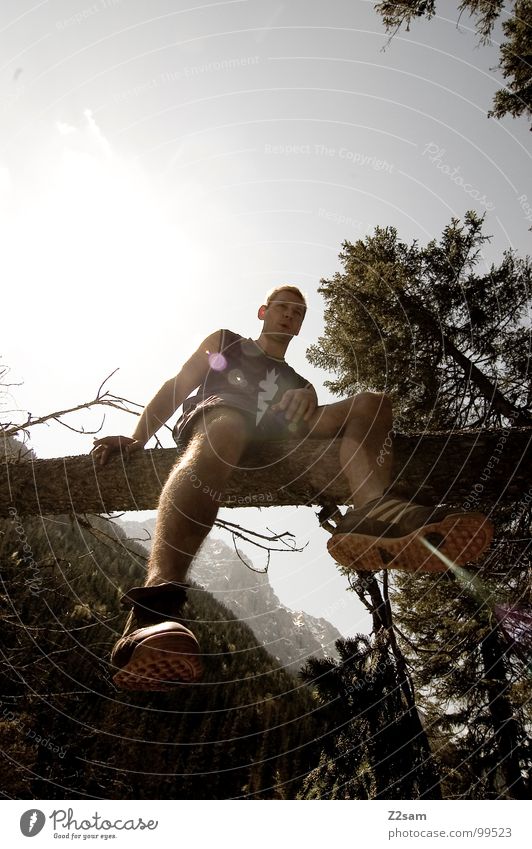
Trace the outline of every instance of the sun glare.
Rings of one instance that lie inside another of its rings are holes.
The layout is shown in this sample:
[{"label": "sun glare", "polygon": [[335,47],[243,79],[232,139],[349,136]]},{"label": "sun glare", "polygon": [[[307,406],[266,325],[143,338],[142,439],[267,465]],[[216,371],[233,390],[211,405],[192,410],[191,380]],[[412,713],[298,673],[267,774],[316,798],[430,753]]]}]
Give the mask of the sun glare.
[{"label": "sun glare", "polygon": [[4,230],[8,236],[2,259],[3,279],[9,281],[11,292],[24,291],[38,309],[35,322],[42,321],[42,309],[47,310],[47,321],[54,325],[54,317],[64,323],[74,302],[80,302],[85,319],[104,318],[101,311],[120,309],[123,320],[139,309],[139,299],[149,300],[175,286],[175,280],[188,280],[200,270],[193,235],[183,222],[191,220],[190,207],[183,211],[182,222],[174,207],[173,215],[167,214],[169,199],[161,195],[135,162],[117,156],[96,126],[91,114],[86,112],[84,125],[80,129],[58,122],[53,141],[21,174],[2,171],[2,185],[12,185],[10,200],[4,202]]}]

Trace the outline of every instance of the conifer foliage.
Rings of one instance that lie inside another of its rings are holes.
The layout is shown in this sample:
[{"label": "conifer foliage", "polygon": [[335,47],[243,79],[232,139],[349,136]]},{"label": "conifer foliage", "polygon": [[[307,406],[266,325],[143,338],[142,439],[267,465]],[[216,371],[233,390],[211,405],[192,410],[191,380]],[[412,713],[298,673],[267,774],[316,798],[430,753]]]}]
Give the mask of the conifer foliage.
[{"label": "conifer foliage", "polygon": [[[506,40],[501,43],[499,66],[507,83],[506,87],[496,92],[492,109],[487,115],[501,118],[507,114],[517,117],[524,114],[532,118],[532,0],[515,0],[501,24]],[[383,0],[375,5],[375,9],[381,16],[387,31],[393,35],[403,26],[408,31],[413,20],[424,17],[429,20],[436,15],[438,8],[443,8],[448,15],[447,3],[437,7],[436,0]],[[482,45],[488,44],[496,22],[505,10],[504,0],[462,0],[458,6],[460,20],[464,13],[472,17]]]},{"label": "conifer foliage", "polygon": [[489,237],[482,233],[484,218],[468,211],[462,223],[454,217],[441,236],[422,247],[415,241],[410,245],[401,241],[395,227],[375,228],[374,234],[354,243],[344,242],[340,258],[344,270],[321,282],[320,290],[326,301],[324,336],[308,350],[310,362],[334,372],[335,378],[326,383],[335,394],[352,394],[366,387],[389,393],[394,400],[397,420],[403,433],[428,425],[431,429],[499,425],[506,420],[524,426],[532,424],[529,408],[532,400],[529,376],[529,330],[525,322],[530,303],[532,268],[529,258],[521,259],[507,250],[501,263],[482,270],[479,253]]},{"label": "conifer foliage", "polygon": [[380,630],[373,640],[364,635],[335,642],[341,660],[310,659],[302,672],[303,679],[316,688],[322,702],[331,711],[335,708],[335,722],[331,723],[335,731],[323,753],[319,765],[306,779],[299,798],[344,799],[390,799],[441,798],[439,783],[415,706],[407,689],[396,658],[391,651],[385,631]]},{"label": "conifer foliage", "polygon": [[[312,663],[306,671],[322,698],[331,697],[334,687],[344,710],[344,724],[304,787],[306,797],[366,794],[371,798],[405,792],[407,799],[428,791],[426,776],[408,766],[416,761],[416,746],[440,778],[441,793],[446,798],[527,798],[530,794],[532,755],[530,736],[532,702],[530,640],[525,632],[532,608],[531,571],[532,499],[529,492],[499,504],[482,499],[483,483],[462,469],[472,495],[458,509],[484,509],[496,523],[496,540],[484,562],[454,573],[431,574],[384,573],[382,580],[359,572],[351,584],[373,615],[373,640],[358,644],[342,664]],[[423,247],[402,242],[393,227],[379,227],[363,241],[344,242],[340,258],[344,269],[320,285],[327,305],[324,337],[309,352],[312,362],[331,371],[330,389],[341,395],[372,389],[389,392],[395,403],[397,432],[488,428],[501,434],[495,456],[487,456],[484,479],[503,453],[509,427],[530,427],[530,261],[506,252],[499,264],[480,271],[480,248],[489,238],[482,233],[483,219],[469,211],[462,222],[453,218],[440,238]],[[395,686],[411,687],[411,697],[402,703],[414,708],[428,742],[401,727],[405,709],[393,695]],[[383,727],[396,729],[395,752],[389,753],[387,743],[371,752],[367,741],[378,741]],[[388,660],[376,689],[374,676],[361,677],[362,667],[373,668],[385,644]],[[354,677],[358,683],[348,702],[339,695],[347,680],[352,688]],[[397,773],[401,750],[406,756],[404,781]],[[383,786],[382,764],[390,767]],[[503,613],[513,611],[505,627]],[[415,774],[418,783],[407,786]],[[346,770],[346,752],[351,759]]]},{"label": "conifer foliage", "polygon": [[183,615],[194,619],[194,630],[206,655],[204,681],[166,693],[130,693],[116,690],[110,678],[109,651],[124,625],[125,613],[119,609],[119,598],[128,588],[143,581],[146,551],[105,520],[90,516],[96,535],[71,517],[13,518],[0,522],[0,593],[1,621],[0,690],[0,785],[10,798],[215,799],[244,798],[294,798],[307,774],[318,762],[324,726],[318,705],[298,679],[284,671],[256,640],[251,630],[202,589],[193,590]]}]

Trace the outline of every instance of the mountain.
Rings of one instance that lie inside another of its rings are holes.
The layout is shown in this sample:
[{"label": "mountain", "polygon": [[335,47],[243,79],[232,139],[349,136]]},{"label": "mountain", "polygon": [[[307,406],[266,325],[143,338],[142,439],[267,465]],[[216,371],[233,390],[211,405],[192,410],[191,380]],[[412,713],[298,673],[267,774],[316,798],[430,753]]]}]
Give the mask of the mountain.
[{"label": "mountain", "polygon": [[202,681],[163,693],[118,691],[112,682],[109,651],[124,625],[126,613],[117,602],[126,589],[143,581],[146,549],[126,538],[121,528],[99,517],[43,516],[0,520],[0,638],[4,658],[0,666],[0,790],[11,798],[38,799],[88,798],[165,799],[296,798],[304,779],[318,764],[323,743],[336,727],[334,705],[322,707],[306,684],[282,668],[257,641],[251,629],[208,592],[192,588],[182,616],[193,621],[203,654],[205,673]]},{"label": "mountain", "polygon": [[[253,563],[241,554],[242,559],[229,546],[219,539],[208,537],[196,557],[189,574],[189,578],[209,592],[252,630],[259,643],[288,671],[297,672],[309,657],[337,657],[335,641],[342,638],[340,632],[324,618],[318,618],[302,611],[294,611],[282,604],[272,588],[267,573],[253,571]],[[141,543],[150,550],[156,519],[149,519],[142,522],[115,520],[125,532],[127,537]]]}]

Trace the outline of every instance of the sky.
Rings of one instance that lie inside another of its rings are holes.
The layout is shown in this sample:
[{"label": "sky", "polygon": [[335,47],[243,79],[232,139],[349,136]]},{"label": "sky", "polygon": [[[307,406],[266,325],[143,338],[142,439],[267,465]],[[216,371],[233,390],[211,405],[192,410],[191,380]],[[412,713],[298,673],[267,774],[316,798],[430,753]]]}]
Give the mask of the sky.
[{"label": "sky", "polygon": [[[487,215],[484,231],[493,237],[479,258],[479,269],[501,261],[504,250],[529,251],[532,198],[528,121],[486,118],[503,77],[496,69],[501,30],[498,25],[490,47],[479,46],[472,19],[459,16],[455,2],[441,3],[433,21],[419,21],[389,41],[372,2],[364,0],[232,0],[205,4],[187,0],[80,0],[3,0],[0,10],[0,196],[2,315],[0,364],[8,367],[11,386],[2,399],[1,420],[20,420],[87,402],[110,373],[109,391],[143,406],[210,332],[223,326],[255,339],[261,330],[256,314],[267,289],[286,282],[300,286],[308,295],[309,311],[301,333],[288,349],[287,360],[315,384],[321,404],[333,399],[322,385],[329,375],[306,362],[305,351],[323,332],[323,300],[318,285],[341,268],[338,257],[343,241],[363,238],[378,226],[396,226],[402,241],[427,243],[470,208]],[[221,516],[257,529],[292,530],[304,552],[274,556],[268,574],[282,603],[330,619],[345,636],[368,630],[370,621],[325,550],[326,538],[310,508],[257,509],[223,510]],[[92,438],[52,424],[33,428],[30,442],[39,457],[84,454],[92,448]],[[131,433],[136,423],[130,416],[107,410],[101,434]],[[70,425],[90,431],[102,425],[102,409],[67,418]],[[173,445],[168,433],[160,433],[164,446]],[[261,569],[262,556],[247,550]]]}]

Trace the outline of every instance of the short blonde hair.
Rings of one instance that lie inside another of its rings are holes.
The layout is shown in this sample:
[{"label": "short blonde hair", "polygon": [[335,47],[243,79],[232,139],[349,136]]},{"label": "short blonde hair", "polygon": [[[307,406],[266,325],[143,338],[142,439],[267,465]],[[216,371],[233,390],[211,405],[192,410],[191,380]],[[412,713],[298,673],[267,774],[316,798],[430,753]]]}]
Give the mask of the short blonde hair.
[{"label": "short blonde hair", "polygon": [[269,291],[266,296],[266,306],[269,306],[270,304],[280,292],[287,291],[292,293],[296,295],[300,298],[304,305],[306,312],[307,306],[307,301],[306,296],[302,293],[298,287],[292,285],[286,284],[288,285],[281,285],[274,288]]}]

